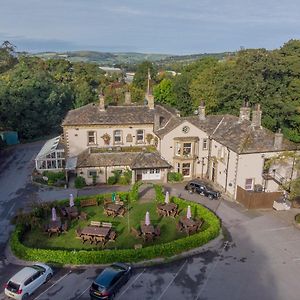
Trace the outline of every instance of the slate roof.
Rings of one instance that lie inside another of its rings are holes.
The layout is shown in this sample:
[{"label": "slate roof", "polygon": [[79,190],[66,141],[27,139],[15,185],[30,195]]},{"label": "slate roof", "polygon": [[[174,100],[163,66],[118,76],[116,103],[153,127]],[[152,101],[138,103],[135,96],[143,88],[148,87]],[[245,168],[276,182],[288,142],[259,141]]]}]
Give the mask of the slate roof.
[{"label": "slate roof", "polygon": [[171,168],[171,166],[167,161],[162,158],[158,152],[151,152],[153,153],[147,152],[140,152],[133,162],[131,166],[132,169],[140,169],[159,168]]},{"label": "slate roof", "polygon": [[239,118],[235,116],[229,115],[224,115],[221,123],[212,136],[212,138],[224,145],[228,147],[238,153],[255,153],[276,151],[295,150],[297,145],[284,138],[282,144],[281,148],[275,150],[274,143],[275,134],[271,131],[263,127],[258,128],[252,126],[250,121],[244,120],[243,122],[239,122]]},{"label": "slate roof", "polygon": [[117,153],[105,152],[92,153],[87,149],[78,155],[77,160],[77,168],[97,167],[114,166],[129,166],[134,169],[145,168],[170,168],[171,166],[160,156],[158,152],[121,152]]},{"label": "slate roof", "polygon": [[259,128],[251,126],[251,121],[244,120],[242,123],[237,116],[227,115],[207,115],[205,120],[200,120],[198,116],[194,116],[182,118],[176,117],[171,118],[164,128],[157,130],[156,133],[161,138],[168,133],[180,125],[187,121],[194,125],[205,132],[215,140],[237,153],[255,153],[277,151],[296,150],[296,144],[291,142],[283,137],[282,147],[278,149],[275,149],[274,144],[274,140],[275,134],[269,130],[263,127]]},{"label": "slate roof", "polygon": [[154,112],[157,111],[160,115],[164,117],[164,123],[175,114],[176,114],[176,110],[172,108],[167,108],[161,105],[156,105],[154,110],[149,109],[148,105],[142,105],[138,106],[134,105],[114,106],[107,106],[105,111],[100,111],[97,103],[92,103],[82,107],[69,111],[66,116],[62,124],[63,126],[70,125],[76,126],[77,125],[95,125],[110,124],[108,125],[117,124],[154,124]]}]

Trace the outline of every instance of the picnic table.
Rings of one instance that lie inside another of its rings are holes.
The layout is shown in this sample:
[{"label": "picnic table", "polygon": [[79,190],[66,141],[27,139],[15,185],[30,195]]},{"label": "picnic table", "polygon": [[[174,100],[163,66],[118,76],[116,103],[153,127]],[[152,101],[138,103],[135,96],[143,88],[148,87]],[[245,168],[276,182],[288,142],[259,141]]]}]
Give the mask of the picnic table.
[{"label": "picnic table", "polygon": [[110,233],[111,229],[110,227],[100,227],[92,226],[88,226],[84,228],[83,228],[80,234],[80,236],[84,243],[87,239],[88,240],[92,243],[94,242],[96,243],[100,242],[104,244],[107,239]]},{"label": "picnic table", "polygon": [[179,221],[180,226],[185,230],[187,234],[189,234],[197,232],[199,229],[199,228],[203,222],[204,221],[194,220],[190,218],[185,217],[181,217]]},{"label": "picnic table", "polygon": [[158,205],[158,213],[163,215],[164,216],[175,216],[177,213],[177,205],[174,203],[163,203],[165,204]]},{"label": "picnic table", "polygon": [[119,215],[123,215],[125,211],[124,210],[124,205],[115,203],[109,203],[105,205],[104,209],[105,213],[109,216],[112,215],[114,217]]},{"label": "picnic table", "polygon": [[66,212],[68,216],[68,217],[73,218],[77,218],[79,216],[79,212],[77,207],[75,206],[71,206],[73,207],[65,207]]},{"label": "picnic table", "polygon": [[47,230],[50,236],[51,236],[52,233],[56,233],[59,234],[61,230],[62,222],[61,224],[61,220],[58,216],[55,220],[50,219],[48,224],[47,225]]}]

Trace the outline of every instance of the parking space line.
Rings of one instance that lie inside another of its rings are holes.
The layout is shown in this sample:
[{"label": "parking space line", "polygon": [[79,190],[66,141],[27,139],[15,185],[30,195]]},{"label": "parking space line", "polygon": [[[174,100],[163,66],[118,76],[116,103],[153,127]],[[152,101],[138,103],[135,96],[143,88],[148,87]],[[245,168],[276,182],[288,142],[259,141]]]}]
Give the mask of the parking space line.
[{"label": "parking space line", "polygon": [[81,294],[74,299],[75,300],[80,298],[90,287],[90,284]]},{"label": "parking space line", "polygon": [[[207,283],[217,266],[220,260],[218,259],[213,266],[208,274],[208,275],[198,294],[196,298],[194,299],[196,300],[200,299],[200,296],[202,293],[207,284]],[[227,240],[224,244],[223,248],[222,249],[219,254],[219,256],[221,256],[226,248],[229,246],[229,242]]]},{"label": "parking space line", "polygon": [[159,300],[160,300],[165,293],[173,282],[174,282],[175,279],[181,271],[186,263],[187,263],[187,260],[185,260],[185,261],[179,269],[173,278],[169,283],[158,299]]},{"label": "parking space line", "polygon": [[118,298],[122,296],[124,294],[126,293],[124,292],[128,292],[127,291],[137,280],[145,271],[147,269],[143,269],[143,271],[137,276],[133,282],[129,285],[128,286],[118,297]]},{"label": "parking space line", "polygon": [[71,270],[62,277],[55,282],[49,287],[39,295],[35,298],[33,299],[35,300],[37,299],[44,294],[50,289],[54,286],[59,282],[62,280],[72,272]]}]

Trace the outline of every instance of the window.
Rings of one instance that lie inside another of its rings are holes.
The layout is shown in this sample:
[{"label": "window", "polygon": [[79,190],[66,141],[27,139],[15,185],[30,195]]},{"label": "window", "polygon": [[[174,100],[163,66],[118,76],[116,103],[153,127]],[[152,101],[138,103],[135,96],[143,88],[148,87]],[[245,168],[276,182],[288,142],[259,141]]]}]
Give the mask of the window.
[{"label": "window", "polygon": [[88,176],[91,177],[96,177],[97,175],[97,171],[95,170],[89,170],[88,172]]},{"label": "window", "polygon": [[190,165],[191,167],[190,163],[183,163],[182,166],[182,173],[184,177],[186,177],[190,176]]},{"label": "window", "polygon": [[177,142],[176,141],[175,148],[175,156],[181,156],[181,143]]},{"label": "window", "polygon": [[114,142],[115,144],[119,144],[122,143],[122,131],[120,130],[115,130],[114,133]]},{"label": "window", "polygon": [[88,134],[88,144],[96,144],[96,132],[94,131],[89,131]]},{"label": "window", "polygon": [[207,150],[208,148],[208,141],[205,137],[205,139],[203,139],[203,150]]},{"label": "window", "polygon": [[177,172],[180,173],[180,163],[177,163]]},{"label": "window", "polygon": [[150,169],[150,174],[154,174],[155,173],[155,169]]},{"label": "window", "polygon": [[190,143],[183,143],[183,155],[187,157],[190,157],[191,155],[192,148],[192,144]]},{"label": "window", "polygon": [[155,173],[158,174],[160,173],[160,169],[155,169]]},{"label": "window", "polygon": [[253,190],[254,180],[253,178],[249,178],[245,180],[245,190]]},{"label": "window", "polygon": [[144,130],[137,130],[136,133],[136,137],[137,143],[143,143],[144,141]]}]

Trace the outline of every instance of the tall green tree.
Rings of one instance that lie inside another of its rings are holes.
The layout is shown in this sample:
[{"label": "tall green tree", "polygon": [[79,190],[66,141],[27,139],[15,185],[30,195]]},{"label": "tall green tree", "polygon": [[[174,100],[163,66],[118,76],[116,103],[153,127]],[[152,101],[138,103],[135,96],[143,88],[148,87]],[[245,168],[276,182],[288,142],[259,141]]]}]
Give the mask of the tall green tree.
[{"label": "tall green tree", "polygon": [[157,76],[157,70],[156,66],[152,63],[148,61],[144,61],[138,65],[134,76],[132,84],[137,88],[141,89],[145,91],[146,91],[148,79],[148,70],[150,71],[151,81],[152,84],[155,84]]}]

